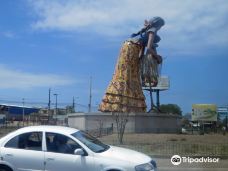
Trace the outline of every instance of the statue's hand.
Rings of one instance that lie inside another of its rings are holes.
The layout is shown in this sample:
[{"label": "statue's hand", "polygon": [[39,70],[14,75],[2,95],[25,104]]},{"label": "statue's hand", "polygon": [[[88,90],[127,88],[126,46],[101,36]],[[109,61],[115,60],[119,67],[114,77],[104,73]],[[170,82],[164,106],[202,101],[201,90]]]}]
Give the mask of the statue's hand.
[{"label": "statue's hand", "polygon": [[152,48],[147,48],[146,54],[148,55],[149,54],[153,55],[152,56],[156,55],[156,54]]},{"label": "statue's hand", "polygon": [[163,60],[162,57],[163,56],[157,55],[156,54],[156,59],[158,64],[161,64]]},{"label": "statue's hand", "polygon": [[131,36],[131,38],[136,37],[138,35],[135,33],[134,32]]},{"label": "statue's hand", "polygon": [[148,48],[146,54],[147,56],[148,54],[152,55],[152,57],[156,60],[158,64],[161,64],[163,60],[162,58],[163,57],[159,55],[155,53],[155,52],[152,48]]}]

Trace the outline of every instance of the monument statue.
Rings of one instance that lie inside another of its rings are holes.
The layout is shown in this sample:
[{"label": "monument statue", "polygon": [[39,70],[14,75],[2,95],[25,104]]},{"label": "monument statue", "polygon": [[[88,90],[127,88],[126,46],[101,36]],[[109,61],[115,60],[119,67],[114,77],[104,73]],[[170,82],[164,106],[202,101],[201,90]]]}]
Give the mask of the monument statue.
[{"label": "monument statue", "polygon": [[124,112],[128,113],[133,112],[139,113],[140,112],[146,112],[146,106],[145,97],[143,93],[142,86],[145,82],[149,82],[151,86],[156,86],[158,79],[158,64],[162,64],[162,57],[157,54],[156,50],[157,44],[160,40],[160,38],[157,34],[157,31],[165,24],[164,20],[160,17],[155,17],[149,20],[145,20],[143,28],[137,33],[132,34],[130,39],[125,41],[122,46],[112,79],[108,87],[100,105],[99,110],[103,112]]}]

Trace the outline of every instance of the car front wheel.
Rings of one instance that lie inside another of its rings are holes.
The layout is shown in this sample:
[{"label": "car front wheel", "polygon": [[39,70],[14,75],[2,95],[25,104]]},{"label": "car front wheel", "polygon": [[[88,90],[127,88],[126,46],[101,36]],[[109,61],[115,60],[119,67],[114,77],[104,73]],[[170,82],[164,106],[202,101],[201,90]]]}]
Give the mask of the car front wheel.
[{"label": "car front wheel", "polygon": [[3,165],[0,165],[0,171],[14,171],[12,169],[7,166]]}]

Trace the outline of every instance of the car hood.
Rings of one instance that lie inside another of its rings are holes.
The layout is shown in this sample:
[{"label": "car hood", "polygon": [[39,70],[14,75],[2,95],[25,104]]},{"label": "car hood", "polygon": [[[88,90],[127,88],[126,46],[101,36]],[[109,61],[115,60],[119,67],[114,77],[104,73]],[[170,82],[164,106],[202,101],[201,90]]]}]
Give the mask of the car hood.
[{"label": "car hood", "polygon": [[148,156],[142,153],[132,150],[124,148],[112,146],[110,146],[110,148],[106,151],[99,154],[100,155],[103,157],[111,159],[120,160],[127,162],[134,163],[136,165],[147,163],[151,161],[151,158]]}]

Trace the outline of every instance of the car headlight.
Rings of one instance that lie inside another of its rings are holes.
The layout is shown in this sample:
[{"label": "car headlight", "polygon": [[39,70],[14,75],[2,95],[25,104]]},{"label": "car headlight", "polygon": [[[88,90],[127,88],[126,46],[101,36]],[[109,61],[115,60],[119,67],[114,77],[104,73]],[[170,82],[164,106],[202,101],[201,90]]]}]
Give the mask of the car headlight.
[{"label": "car headlight", "polygon": [[154,166],[150,163],[146,163],[146,164],[139,165],[135,167],[135,170],[138,171],[154,171],[155,170]]}]

